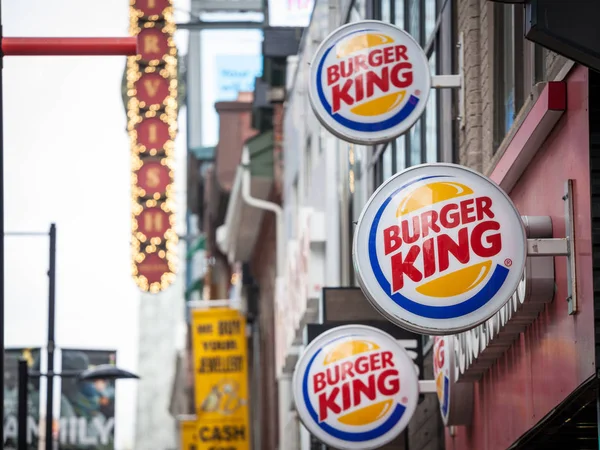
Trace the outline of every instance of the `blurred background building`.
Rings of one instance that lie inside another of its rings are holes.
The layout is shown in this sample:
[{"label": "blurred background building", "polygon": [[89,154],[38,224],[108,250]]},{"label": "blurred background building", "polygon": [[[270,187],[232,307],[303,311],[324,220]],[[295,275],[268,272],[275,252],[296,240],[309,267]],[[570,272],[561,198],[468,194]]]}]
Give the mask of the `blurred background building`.
[{"label": "blurred background building", "polygon": [[[596,1],[574,0],[566,6],[550,0],[511,1],[475,0],[258,0],[191,0],[178,20],[181,30],[187,30],[187,49],[178,55],[181,112],[186,151],[176,177],[183,186],[177,193],[181,200],[178,254],[181,262],[175,283],[159,294],[141,294],[139,310],[138,367],[139,381],[135,421],[135,449],[162,450],[179,448],[178,416],[194,414],[194,368],[190,311],[204,301],[227,300],[247,317],[252,445],[253,450],[324,450],[299,422],[293,405],[290,381],[297,359],[310,338],[307,329],[314,324],[331,326],[339,321],[384,321],[359,290],[350,257],[354,226],[369,196],[391,175],[419,163],[457,162],[489,176],[509,194],[523,216],[546,216],[551,224],[544,237],[560,238],[573,231],[576,270],[565,257],[554,258],[543,284],[532,260],[522,284],[522,302],[488,343],[479,339],[488,331],[479,328],[458,337],[465,362],[457,381],[475,386],[471,426],[443,427],[436,395],[423,395],[409,428],[385,449],[424,450],[490,450],[540,448],[596,448],[598,440],[598,377],[600,313],[596,305],[599,240],[596,208],[600,112],[600,51],[597,27],[591,21],[600,11]],[[370,18],[392,23],[409,32],[424,49],[433,75],[461,75],[464,89],[432,89],[424,115],[406,134],[384,145],[365,146],[346,143],[324,130],[310,108],[307,89],[309,64],[320,43],[340,25]],[[433,379],[431,336],[413,336],[412,350],[422,379]]]},{"label": "blurred background building", "polygon": [[[306,342],[303,336],[306,325],[326,321],[323,304],[334,301],[335,288],[345,288],[341,315],[378,319],[358,289],[351,262],[353,228],[367,199],[383,181],[404,168],[427,162],[458,162],[493,177],[510,193],[523,215],[549,215],[556,224],[564,220],[562,196],[556,196],[567,176],[582,185],[578,202],[583,265],[589,231],[589,169],[586,163],[559,173],[552,163],[558,155],[549,142],[575,133],[580,137],[571,143],[571,152],[583,161],[590,152],[588,124],[591,119],[581,114],[589,94],[588,70],[526,38],[536,6],[477,0],[375,0],[334,2],[316,1],[309,21],[289,27],[264,27],[262,76],[257,77],[249,110],[242,107],[246,94],[240,95],[236,103],[215,104],[221,118],[221,136],[211,161],[193,169],[198,173],[198,198],[191,207],[201,215],[208,261],[203,298],[217,299],[229,294],[245,308],[253,329],[249,341],[252,357],[252,387],[264,394],[252,400],[254,448],[294,450],[320,448],[298,422],[291,399],[290,379],[296,360]],[[393,23],[408,31],[424,48],[433,75],[463,75],[465,90],[433,89],[424,115],[409,132],[388,144],[369,147],[345,143],[329,134],[318,122],[310,108],[306,86],[309,63],[320,42],[339,25],[363,19],[375,19]],[[436,396],[424,395],[409,429],[389,449],[505,448],[537,431],[539,420],[573,393],[593,373],[583,360],[570,366],[581,375],[560,379],[570,386],[566,391],[559,387],[559,380],[519,366],[542,351],[544,364],[560,364],[562,351],[541,349],[557,338],[553,328],[564,320],[566,305],[560,300],[567,279],[557,258],[557,294],[538,319],[534,314],[495,356],[485,356],[486,368],[463,378],[463,382],[476,382],[480,393],[475,400],[474,426],[444,429]],[[547,109],[568,110],[556,89],[569,92],[572,112],[544,122],[542,127],[525,128],[545,103]],[[524,411],[517,421],[506,408],[503,384],[518,385],[520,375],[539,389],[515,388],[510,407]],[[422,335],[423,378],[432,379],[432,339]],[[590,317],[585,324],[562,332],[562,339],[575,340],[593,326]],[[235,106],[238,122],[224,131],[226,110]],[[560,182],[548,189],[541,166]],[[499,166],[515,171],[508,183],[498,174]],[[536,403],[541,390],[554,392],[549,402]],[[536,136],[523,150],[519,132]],[[566,433],[560,445],[572,445],[576,438]],[[582,342],[571,350],[591,352]],[[553,236],[561,236],[563,225],[557,225]],[[585,293],[591,288],[582,281],[580,289]],[[250,113],[250,123],[238,118]],[[592,427],[580,436],[597,433]],[[583,309],[591,304],[581,299]]]}]

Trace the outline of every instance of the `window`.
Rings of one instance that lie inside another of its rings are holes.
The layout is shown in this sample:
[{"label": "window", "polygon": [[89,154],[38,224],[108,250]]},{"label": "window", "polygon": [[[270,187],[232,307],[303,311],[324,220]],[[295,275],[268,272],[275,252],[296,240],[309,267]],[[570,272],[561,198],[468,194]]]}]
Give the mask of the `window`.
[{"label": "window", "polygon": [[[441,161],[442,152],[440,148],[442,143],[451,150],[445,154],[453,155],[452,115],[452,95],[443,95],[434,88],[430,92],[426,110],[422,116],[407,133],[382,147],[376,147],[372,153],[377,157],[372,162],[374,173],[374,189],[392,175],[410,166],[423,163]],[[374,18],[391,22],[408,31],[423,47],[429,59],[432,74],[452,74],[453,35],[452,30],[453,19],[452,10],[454,1],[450,0],[374,0]],[[453,161],[451,156],[442,159],[448,161]],[[440,117],[446,117],[446,124]]]},{"label": "window", "polygon": [[312,136],[309,136],[306,141],[305,151],[304,168],[303,196],[306,201],[309,197],[312,184]]},{"label": "window", "polygon": [[493,140],[494,152],[499,147],[512,126],[516,117],[523,106],[527,97],[531,92],[532,87],[537,83],[545,80],[544,51],[541,46],[531,43],[524,38],[525,30],[524,6],[509,4],[494,4],[494,40],[493,47],[494,63],[494,129]]},{"label": "window", "polygon": [[354,0],[349,10],[347,18],[347,22],[354,22],[362,20],[366,18],[367,16],[366,8],[367,2],[366,0]]}]

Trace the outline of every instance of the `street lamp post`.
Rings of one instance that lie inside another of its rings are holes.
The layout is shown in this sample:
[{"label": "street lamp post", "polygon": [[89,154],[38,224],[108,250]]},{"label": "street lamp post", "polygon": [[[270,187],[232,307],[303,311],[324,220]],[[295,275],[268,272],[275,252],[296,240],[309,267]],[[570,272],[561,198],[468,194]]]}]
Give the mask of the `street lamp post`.
[{"label": "street lamp post", "polygon": [[[4,314],[5,303],[4,290],[5,285],[4,272],[4,255],[5,251],[4,240],[4,146],[3,107],[3,91],[2,82],[3,60],[5,56],[63,56],[67,55],[74,56],[85,56],[116,55],[131,56],[137,54],[137,37],[120,37],[102,38],[86,37],[50,38],[46,37],[34,38],[8,38],[3,36],[1,4],[0,6],[0,236],[3,236],[0,240],[0,325],[4,328],[5,319]],[[4,333],[0,332],[0,373],[4,375],[4,352],[5,348]],[[0,381],[0,404],[4,413],[4,377]],[[0,442],[4,443],[4,431],[2,426],[0,430]],[[46,449],[51,450],[51,441],[46,438]]]},{"label": "street lamp post", "polygon": [[[56,226],[53,222],[48,233],[34,232],[6,232],[3,236],[49,236],[49,260],[48,273],[49,281],[48,304],[48,325],[47,329],[48,333],[47,342],[47,381],[46,404],[46,423],[45,450],[53,450],[52,439],[52,433],[47,432],[51,429],[53,418],[53,409],[54,371],[55,329],[55,309],[56,277]],[[21,426],[19,421],[19,427]]]},{"label": "street lamp post", "polygon": [[[82,371],[64,371],[61,373],[55,373],[49,370],[45,374],[40,372],[35,372],[29,373],[26,360],[21,358],[18,364],[18,406],[17,410],[18,418],[17,450],[27,450],[27,424],[28,394],[28,383],[29,377],[47,377],[48,380],[58,377],[64,378],[69,377],[75,377],[80,381],[92,381],[98,379],[110,380],[123,379],[139,379],[138,375],[108,364],[96,366],[96,367]],[[50,435],[50,441],[52,444],[52,431],[51,427],[52,421],[46,421],[46,436]],[[45,441],[48,442],[47,436]]]}]

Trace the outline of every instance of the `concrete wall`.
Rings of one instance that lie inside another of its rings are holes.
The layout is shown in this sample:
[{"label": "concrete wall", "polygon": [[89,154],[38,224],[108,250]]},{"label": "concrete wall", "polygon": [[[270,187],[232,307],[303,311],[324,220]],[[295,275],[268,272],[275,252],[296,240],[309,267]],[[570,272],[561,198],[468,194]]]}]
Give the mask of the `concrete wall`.
[{"label": "concrete wall", "polygon": [[[165,450],[177,448],[175,420],[169,412],[178,351],[184,348],[184,336],[185,324],[183,295],[184,277],[179,273],[175,282],[165,291],[158,294],[143,294],[141,297],[139,319],[139,359],[137,372],[140,377],[138,384],[135,446],[135,450]],[[184,254],[183,245],[179,244],[179,253]]]}]

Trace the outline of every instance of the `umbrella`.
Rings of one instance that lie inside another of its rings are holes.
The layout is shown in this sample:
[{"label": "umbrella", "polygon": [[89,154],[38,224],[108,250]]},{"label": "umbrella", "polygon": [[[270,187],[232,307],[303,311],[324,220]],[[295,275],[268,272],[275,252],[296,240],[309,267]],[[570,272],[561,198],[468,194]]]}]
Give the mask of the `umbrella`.
[{"label": "umbrella", "polygon": [[82,371],[77,377],[78,381],[91,381],[101,379],[139,379],[139,376],[110,364],[104,364]]}]

